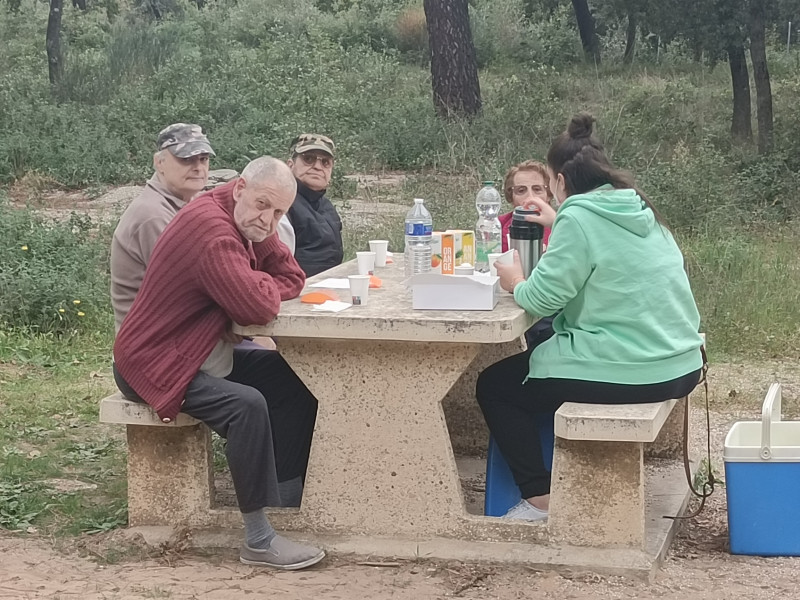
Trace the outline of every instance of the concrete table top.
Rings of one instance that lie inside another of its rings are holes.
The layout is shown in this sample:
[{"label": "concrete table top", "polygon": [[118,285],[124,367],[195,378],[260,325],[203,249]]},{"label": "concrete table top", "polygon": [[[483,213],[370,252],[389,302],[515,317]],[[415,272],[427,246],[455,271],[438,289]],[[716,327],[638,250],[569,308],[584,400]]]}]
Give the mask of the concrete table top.
[{"label": "concrete table top", "polygon": [[[369,300],[367,306],[355,306],[338,313],[313,312],[310,304],[303,304],[299,298],[283,302],[279,316],[267,326],[234,326],[235,333],[253,336],[333,338],[344,339],[370,339],[440,342],[502,343],[518,339],[534,321],[514,301],[512,295],[501,290],[499,301],[493,311],[461,311],[415,310],[411,308],[411,293],[402,283],[405,279],[402,254],[395,254],[395,263],[375,270],[375,275],[382,280],[382,288],[369,290]],[[357,272],[357,264],[353,260],[310,278],[302,294],[321,289],[308,286],[328,278],[344,278]],[[349,290],[335,290],[342,301],[349,301]]]}]

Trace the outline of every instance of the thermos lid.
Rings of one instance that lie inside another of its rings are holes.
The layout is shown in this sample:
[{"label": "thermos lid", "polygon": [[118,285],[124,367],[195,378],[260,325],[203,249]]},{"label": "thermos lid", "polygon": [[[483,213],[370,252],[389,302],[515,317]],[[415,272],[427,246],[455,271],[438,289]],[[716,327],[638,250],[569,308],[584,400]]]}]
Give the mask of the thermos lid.
[{"label": "thermos lid", "polygon": [[530,208],[516,207],[513,212],[512,219],[514,221],[519,221],[527,223],[529,222],[524,218],[529,215],[536,215],[541,214],[539,210],[535,208]]},{"label": "thermos lid", "polygon": [[544,234],[544,227],[537,223],[525,220],[525,216],[539,214],[538,210],[534,208],[529,209],[518,207],[514,209],[509,229],[509,234],[511,239],[524,240],[538,240],[543,238]]}]

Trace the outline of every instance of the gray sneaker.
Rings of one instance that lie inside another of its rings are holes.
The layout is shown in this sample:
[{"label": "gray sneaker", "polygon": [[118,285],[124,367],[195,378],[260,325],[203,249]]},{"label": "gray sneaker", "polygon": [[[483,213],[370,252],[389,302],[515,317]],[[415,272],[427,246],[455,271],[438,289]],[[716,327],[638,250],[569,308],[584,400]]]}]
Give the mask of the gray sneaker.
[{"label": "gray sneaker", "polygon": [[271,567],[284,570],[299,570],[317,564],[326,556],[324,550],[295,542],[277,535],[272,541],[268,549],[255,549],[243,544],[240,553],[240,561],[244,564]]}]

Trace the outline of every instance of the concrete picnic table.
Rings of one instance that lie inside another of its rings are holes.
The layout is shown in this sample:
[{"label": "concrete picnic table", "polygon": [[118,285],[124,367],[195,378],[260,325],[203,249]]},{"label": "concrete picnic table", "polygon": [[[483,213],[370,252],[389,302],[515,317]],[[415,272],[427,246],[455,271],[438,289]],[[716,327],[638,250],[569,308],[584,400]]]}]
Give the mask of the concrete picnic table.
[{"label": "concrete picnic table", "polygon": [[[281,524],[297,531],[383,538],[398,556],[405,553],[387,540],[428,540],[441,537],[480,540],[498,539],[498,527],[523,531],[517,524],[467,514],[441,401],[485,346],[517,341],[534,320],[505,291],[492,311],[468,311],[412,310],[410,293],[404,285],[403,258],[395,253],[394,264],[374,270],[383,287],[370,290],[367,306],[353,306],[339,313],[317,312],[298,298],[283,302],[279,316],[267,326],[234,326],[235,333],[251,336],[273,336],[282,355],[320,401],[301,509]],[[309,279],[303,293],[317,289],[308,286],[327,278],[344,278],[357,272],[356,261],[350,261]],[[341,300],[349,300],[349,290],[336,290]]]}]

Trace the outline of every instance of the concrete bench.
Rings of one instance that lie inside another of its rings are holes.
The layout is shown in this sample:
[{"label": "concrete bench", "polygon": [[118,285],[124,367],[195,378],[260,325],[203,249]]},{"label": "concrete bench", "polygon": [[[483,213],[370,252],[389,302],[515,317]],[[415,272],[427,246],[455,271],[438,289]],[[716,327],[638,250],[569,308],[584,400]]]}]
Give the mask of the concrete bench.
[{"label": "concrete bench", "polygon": [[[549,528],[554,538],[578,546],[644,549],[646,539],[645,488],[645,455],[676,459],[683,455],[683,423],[687,402],[686,398],[656,403],[629,405],[608,405],[564,403],[555,414],[555,443],[551,490]],[[673,470],[679,467],[678,460],[672,460]]]},{"label": "concrete bench", "polygon": [[129,525],[134,526],[182,523],[191,526],[207,526],[214,495],[210,431],[205,425],[186,414],[180,412],[174,423],[164,424],[150,406],[125,399],[120,392],[100,400],[100,422],[126,425],[128,449],[128,497]]}]

